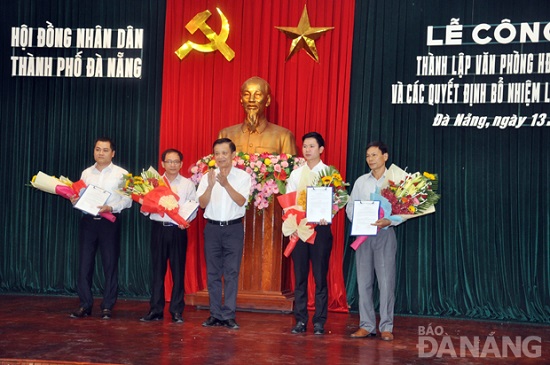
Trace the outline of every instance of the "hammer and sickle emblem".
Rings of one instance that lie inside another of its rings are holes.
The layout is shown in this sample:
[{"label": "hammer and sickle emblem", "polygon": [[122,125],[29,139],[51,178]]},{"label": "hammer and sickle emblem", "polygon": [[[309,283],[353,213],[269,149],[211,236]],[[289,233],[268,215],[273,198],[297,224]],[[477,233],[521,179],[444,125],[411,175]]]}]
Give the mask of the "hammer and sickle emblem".
[{"label": "hammer and sickle emblem", "polygon": [[207,44],[199,44],[189,41],[185,42],[175,53],[181,60],[189,54],[193,49],[204,53],[219,50],[229,62],[235,57],[235,52],[225,43],[229,35],[229,24],[227,19],[220,9],[216,7],[216,9],[220,16],[222,23],[220,34],[216,34],[206,23],[206,21],[212,14],[208,9],[194,16],[187,24],[185,28],[193,35],[197,29],[200,29],[205,36],[211,41]]}]

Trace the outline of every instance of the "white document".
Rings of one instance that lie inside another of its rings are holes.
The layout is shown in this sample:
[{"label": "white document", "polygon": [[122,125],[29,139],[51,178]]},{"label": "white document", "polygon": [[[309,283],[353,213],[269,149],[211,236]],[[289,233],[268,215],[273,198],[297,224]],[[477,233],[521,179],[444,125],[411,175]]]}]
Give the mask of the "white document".
[{"label": "white document", "polygon": [[332,223],[332,209],[333,187],[307,187],[306,210],[306,218],[308,223],[319,223],[323,218],[328,223]]},{"label": "white document", "polygon": [[189,200],[180,205],[180,214],[187,222],[191,216],[198,210],[199,204],[198,202]]},{"label": "white document", "polygon": [[351,236],[357,236],[370,235],[372,236],[377,234],[378,227],[371,225],[379,219],[379,215],[380,201],[354,201],[353,217],[352,221]]},{"label": "white document", "polygon": [[84,192],[77,202],[74,207],[87,213],[92,215],[97,216],[99,212],[101,206],[105,205],[106,201],[107,201],[111,194],[111,193],[99,187],[93,185],[89,185]]}]

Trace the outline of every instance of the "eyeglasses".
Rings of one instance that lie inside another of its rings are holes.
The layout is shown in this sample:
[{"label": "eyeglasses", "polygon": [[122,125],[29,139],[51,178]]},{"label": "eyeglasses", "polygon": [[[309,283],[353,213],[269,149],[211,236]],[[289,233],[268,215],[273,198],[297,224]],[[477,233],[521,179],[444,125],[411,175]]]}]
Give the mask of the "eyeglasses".
[{"label": "eyeglasses", "polygon": [[169,164],[176,165],[181,163],[181,161],[179,160],[168,160],[164,161],[165,164]]}]

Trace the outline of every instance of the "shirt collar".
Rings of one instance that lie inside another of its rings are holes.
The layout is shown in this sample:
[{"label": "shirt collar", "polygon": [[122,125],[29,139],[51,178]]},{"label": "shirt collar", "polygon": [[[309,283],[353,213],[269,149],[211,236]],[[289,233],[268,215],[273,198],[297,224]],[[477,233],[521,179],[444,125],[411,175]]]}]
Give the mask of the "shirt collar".
[{"label": "shirt collar", "polygon": [[178,182],[181,180],[182,176],[181,174],[178,174],[175,179],[171,182],[169,180],[165,173],[162,176],[166,178],[166,181],[167,179],[169,183],[177,183]]},{"label": "shirt collar", "polygon": [[97,167],[97,161],[94,165],[94,170],[98,172],[99,173],[104,172],[102,171],[109,172],[112,170],[113,164],[112,162],[106,167],[102,170],[100,171]]},{"label": "shirt collar", "polygon": [[372,171],[368,171],[370,172],[367,174],[369,178],[371,178],[377,181],[381,181],[385,180],[386,175],[388,171],[388,170],[389,169],[385,168],[384,172],[381,177],[381,178],[377,180],[374,176],[373,177]]},{"label": "shirt collar", "polygon": [[[325,166],[322,160],[320,160],[314,167],[310,169],[311,171],[316,172],[320,170],[325,167]],[[305,166],[309,167],[306,162]]]}]

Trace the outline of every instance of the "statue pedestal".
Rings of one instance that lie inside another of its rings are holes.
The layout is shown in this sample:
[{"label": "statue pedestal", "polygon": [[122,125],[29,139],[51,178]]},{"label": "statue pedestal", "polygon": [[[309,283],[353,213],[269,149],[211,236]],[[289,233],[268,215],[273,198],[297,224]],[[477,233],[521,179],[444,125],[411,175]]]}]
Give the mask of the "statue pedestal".
[{"label": "statue pedestal", "polygon": [[[282,210],[275,196],[273,203],[260,214],[252,207],[248,209],[244,219],[245,237],[243,255],[239,277],[239,289],[237,299],[237,310],[261,310],[291,312],[293,308],[293,293],[290,288],[290,259],[283,256],[284,248],[289,241],[282,236]],[[209,307],[208,293],[206,289],[197,293],[186,295],[186,304]]]}]

